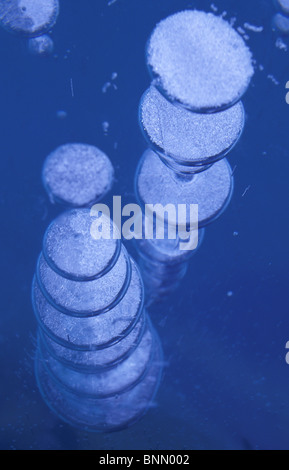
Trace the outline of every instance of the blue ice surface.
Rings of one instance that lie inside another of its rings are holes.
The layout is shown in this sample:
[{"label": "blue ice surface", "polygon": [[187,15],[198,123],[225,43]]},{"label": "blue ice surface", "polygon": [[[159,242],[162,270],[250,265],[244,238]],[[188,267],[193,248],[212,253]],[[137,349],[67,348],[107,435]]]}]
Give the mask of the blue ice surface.
[{"label": "blue ice surface", "polygon": [[[117,172],[114,194],[122,194],[124,203],[133,202],[133,179],[138,160],[146,147],[138,127],[137,114],[139,100],[150,81],[146,71],[144,51],[146,41],[157,22],[172,13],[189,6],[185,0],[117,1],[109,7],[105,0],[80,5],[77,0],[61,3],[61,12],[53,33],[58,58],[41,59],[29,55],[25,45],[19,37],[0,31],[1,164],[1,300],[2,314],[0,319],[1,377],[0,449],[215,449],[237,448],[248,449],[288,449],[289,403],[288,399],[289,377],[285,346],[289,338],[288,295],[288,236],[289,108],[285,101],[285,84],[289,79],[287,54],[275,47],[276,35],[271,32],[271,23],[275,10],[272,2],[261,0],[239,2],[233,10],[229,1],[215,0],[219,12],[226,10],[229,17],[237,15],[237,26],[247,22],[264,27],[264,33],[249,32],[251,50],[264,71],[257,71],[244,100],[248,120],[241,140],[230,156],[235,179],[235,191],[231,205],[221,219],[211,226],[200,250],[192,260],[186,276],[178,290],[163,303],[152,306],[149,311],[161,337],[167,362],[166,373],[154,405],[145,418],[129,430],[109,435],[88,435],[60,422],[47,408],[37,390],[33,370],[36,330],[30,299],[30,285],[45,229],[60,209],[50,205],[41,184],[41,170],[45,156],[57,146],[69,141],[87,142],[98,146],[110,155]],[[209,11],[212,1],[196,0],[191,6]],[[118,75],[113,85],[103,94],[102,88],[115,71]],[[65,120],[56,119],[59,109],[68,113]],[[103,131],[102,122],[110,122],[107,136]],[[275,85],[266,75],[273,75],[281,85]],[[74,96],[70,93],[72,79]]]}]

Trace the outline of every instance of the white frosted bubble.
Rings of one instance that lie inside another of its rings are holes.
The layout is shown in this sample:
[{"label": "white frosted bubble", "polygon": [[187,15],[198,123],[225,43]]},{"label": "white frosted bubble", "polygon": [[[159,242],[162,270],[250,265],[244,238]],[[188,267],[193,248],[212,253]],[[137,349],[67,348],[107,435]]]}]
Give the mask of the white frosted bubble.
[{"label": "white frosted bubble", "polygon": [[130,261],[124,248],[123,247],[119,257],[113,268],[101,278],[85,282],[80,282],[71,280],[64,278],[51,269],[44,259],[43,255],[40,255],[37,268],[37,279],[41,288],[50,301],[53,302],[54,306],[68,314],[73,314],[82,316],[96,314],[108,308],[113,306],[121,300],[121,296],[125,291],[128,286]]},{"label": "white frosted bubble", "polygon": [[33,305],[36,316],[41,326],[47,334],[67,348],[87,350],[91,350],[109,345],[109,344],[122,339],[121,344],[129,330],[136,322],[141,311],[143,302],[143,291],[142,282],[137,267],[132,260],[132,272],[131,281],[127,291],[123,298],[115,307],[108,311],[92,317],[76,318],[62,313],[51,305],[42,293],[36,281],[34,279],[32,293]]},{"label": "white frosted bubble", "polygon": [[111,189],[113,183],[114,173],[113,167],[108,157],[100,150],[93,146],[85,144],[66,144],[58,148],[47,157],[43,169],[43,182],[52,202],[59,202],[70,206],[77,207],[89,206],[98,201]]},{"label": "white frosted bubble", "polygon": [[[73,209],[62,214],[53,221],[48,228],[45,234],[43,245],[43,253],[46,260],[50,266],[64,276],[76,280],[87,280],[98,277],[108,270],[116,260],[120,249],[120,240],[113,239],[113,235],[108,239],[100,238],[98,241],[91,236],[91,228],[93,220],[88,209]],[[112,221],[103,214],[102,217],[102,228],[112,234],[113,229],[117,230]]]},{"label": "white frosted bubble", "polygon": [[38,348],[36,359],[36,371],[37,381],[42,395],[47,404],[57,415],[70,424],[86,430],[99,431],[105,432],[118,430],[130,425],[137,421],[147,410],[156,393],[160,380],[162,368],[162,354],[158,338],[154,342],[154,354],[143,377],[134,387],[130,388],[123,393],[118,393],[110,397],[104,398],[89,398],[65,389],[59,382],[55,380],[47,369],[43,358]]},{"label": "white frosted bubble", "polygon": [[280,13],[277,13],[273,18],[273,28],[278,29],[279,32],[285,35],[289,35],[289,18]]},{"label": "white frosted bubble", "polygon": [[89,373],[81,372],[65,366],[48,354],[44,348],[43,353],[49,369],[56,378],[67,387],[76,393],[80,393],[83,395],[103,397],[123,392],[125,390],[137,382],[146,370],[151,359],[153,348],[153,335],[149,326],[145,332],[137,348],[125,359],[114,367],[95,373]]},{"label": "white frosted bubble", "polygon": [[47,56],[48,56],[53,52],[54,46],[53,40],[52,40],[50,36],[46,35],[41,36],[33,38],[30,38],[28,42],[28,48],[30,53],[34,55]]},{"label": "white frosted bubble", "polygon": [[27,36],[39,36],[49,31],[55,25],[59,12],[59,0],[1,0],[0,7],[0,22],[3,27],[9,31]]},{"label": "white frosted bubble", "polygon": [[238,101],[246,90],[253,75],[252,56],[242,37],[225,20],[210,13],[189,10],[177,13],[160,22],[156,27],[150,39],[147,50],[147,57],[148,65],[156,79],[156,85],[173,101],[177,101],[190,109],[198,111],[213,111],[228,107]]},{"label": "white frosted bubble", "polygon": [[229,152],[240,136],[244,126],[244,110],[241,102],[227,110],[218,113],[208,114],[193,113],[184,108],[179,107],[172,104],[167,100],[152,86],[145,94],[142,100],[140,108],[140,117],[143,128],[150,142],[154,145],[156,150],[161,152],[168,159],[173,158],[174,161],[184,162],[186,165],[213,162],[219,159]]},{"label": "white frosted bubble", "polygon": [[172,171],[164,165],[158,156],[151,150],[147,150],[143,156],[137,171],[136,180],[137,194],[142,204],[159,204],[164,207],[168,204],[174,205],[178,214],[177,204],[186,204],[186,214],[178,213],[179,224],[186,225],[190,218],[190,204],[198,204],[198,216],[199,226],[202,227],[212,221],[221,214],[229,201],[232,193],[233,186],[233,182],[231,174],[231,169],[226,159],[221,160],[202,173],[195,174],[193,178],[190,182],[183,182],[177,179]]},{"label": "white frosted bubble", "polygon": [[118,342],[108,346],[107,348],[94,350],[93,349],[81,350],[69,349],[55,342],[48,337],[42,334],[42,341],[45,345],[51,355],[57,358],[61,362],[75,369],[84,371],[95,372],[101,368],[112,367],[125,358],[138,345],[144,329],[145,323],[145,316],[141,315],[140,319],[131,331],[123,338]]}]

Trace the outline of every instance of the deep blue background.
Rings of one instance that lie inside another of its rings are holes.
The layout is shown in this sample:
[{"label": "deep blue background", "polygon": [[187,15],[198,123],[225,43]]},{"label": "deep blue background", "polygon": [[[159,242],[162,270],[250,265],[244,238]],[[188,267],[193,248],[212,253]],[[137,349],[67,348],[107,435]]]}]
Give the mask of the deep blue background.
[{"label": "deep blue background", "polygon": [[[118,0],[108,8],[107,1],[61,0],[61,13],[53,34],[56,58],[42,59],[28,54],[25,40],[0,30],[0,133],[1,281],[0,350],[0,449],[224,449],[232,447],[250,449],[289,449],[289,367],[285,361],[285,345],[289,338],[289,278],[288,274],[289,206],[289,107],[285,101],[285,84],[289,79],[289,54],[275,48],[276,35],[270,30],[274,7],[270,0],[216,1],[219,11],[228,10],[228,17],[237,16],[237,26],[247,22],[264,26],[263,34],[250,33],[250,46],[258,63],[265,67],[264,71],[257,71],[251,86],[244,99],[247,115],[246,127],[241,141],[229,158],[235,170],[235,191],[232,202],[225,214],[207,230],[204,244],[191,262],[188,274],[177,292],[161,304],[153,306],[149,311],[162,339],[166,362],[165,373],[155,405],[143,420],[130,429],[110,435],[85,434],[61,423],[46,407],[36,387],[33,371],[36,326],[30,302],[30,285],[45,228],[60,210],[49,203],[41,183],[41,168],[46,155],[60,144],[77,141],[94,144],[106,151],[115,166],[117,179],[113,192],[106,199],[110,204],[112,195],[122,195],[124,202],[134,202],[133,178],[137,163],[146,146],[137,124],[138,101],[150,82],[145,65],[144,46],[156,22],[174,12],[189,7],[210,10],[210,1],[156,0]],[[101,88],[114,72],[118,72],[117,91],[111,89],[104,95]],[[67,110],[68,117],[62,121],[55,116],[58,110]],[[108,135],[103,134],[102,121],[111,123]],[[278,87],[267,77],[271,73],[281,83]],[[71,95],[70,78],[74,85],[74,99]]]}]

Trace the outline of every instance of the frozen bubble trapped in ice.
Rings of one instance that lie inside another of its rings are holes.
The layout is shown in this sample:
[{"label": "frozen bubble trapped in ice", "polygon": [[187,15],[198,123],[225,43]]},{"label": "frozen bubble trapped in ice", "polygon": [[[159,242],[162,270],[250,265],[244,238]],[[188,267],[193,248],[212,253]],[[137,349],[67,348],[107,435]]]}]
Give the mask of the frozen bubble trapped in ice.
[{"label": "frozen bubble trapped in ice", "polygon": [[85,144],[66,144],[58,148],[48,156],[45,162],[43,170],[43,183],[50,197],[53,202],[59,202],[69,206],[78,207],[88,206],[100,200],[111,188],[113,183],[114,171],[113,167],[108,157],[100,150],[93,146]]},{"label": "frozen bubble trapped in ice", "polygon": [[237,141],[240,136],[244,126],[244,110],[241,101],[229,109],[219,113],[205,114],[194,113],[178,106],[175,106],[165,99],[154,87],[150,87],[143,97],[140,108],[140,117],[141,123],[149,141],[161,152],[177,161],[194,164],[205,162],[212,162],[218,160],[228,152]]},{"label": "frozen bubble trapped in ice", "polygon": [[130,279],[130,262],[127,254],[124,248],[123,248],[119,257],[113,268],[106,274],[103,277],[85,282],[79,282],[62,277],[52,270],[41,255],[38,262],[37,271],[37,279],[41,288],[48,299],[57,308],[67,314],[83,316],[88,315],[95,315],[116,305],[121,299],[125,293]]},{"label": "frozen bubble trapped in ice", "polygon": [[113,239],[113,230],[118,231],[112,222],[107,216],[102,215],[102,230],[107,230],[111,235],[110,239],[105,240],[102,236],[99,240],[94,239],[91,234],[91,228],[94,218],[90,216],[90,211],[87,209],[73,209],[62,214],[53,221],[48,228],[45,235],[43,245],[43,253],[46,260],[51,267],[64,276],[76,280],[89,280],[100,276],[110,269],[115,262],[119,254],[120,246],[120,240]]},{"label": "frozen bubble trapped in ice", "polygon": [[28,49],[31,54],[41,56],[48,56],[53,52],[54,46],[53,40],[52,40],[50,36],[46,35],[43,35],[38,37],[32,38],[30,38],[28,42]]},{"label": "frozen bubble trapped in ice", "polygon": [[253,75],[252,56],[242,37],[225,20],[210,13],[189,10],[177,13],[160,22],[156,27],[149,41],[147,51],[147,63],[155,78],[156,85],[168,96],[171,101],[175,101],[192,110],[206,112],[219,110],[230,106],[238,101],[246,90]]},{"label": "frozen bubble trapped in ice", "polygon": [[280,13],[277,13],[273,18],[273,28],[278,30],[281,33],[285,35],[289,35],[289,18]]},{"label": "frozen bubble trapped in ice", "polygon": [[101,349],[90,349],[82,350],[72,349],[69,347],[65,347],[52,340],[42,332],[42,340],[52,356],[57,357],[59,361],[69,366],[86,371],[95,372],[100,369],[113,366],[132,352],[139,343],[143,333],[146,319],[146,315],[141,315],[140,319],[132,330],[120,341]]},{"label": "frozen bubble trapped in ice", "polygon": [[87,395],[103,397],[113,394],[120,393],[137,382],[148,367],[151,358],[153,347],[153,334],[149,324],[137,348],[123,361],[114,367],[100,372],[96,374],[89,374],[74,370],[66,367],[47,353],[44,348],[43,352],[49,368],[54,376],[67,387],[75,392]]},{"label": "frozen bubble trapped in ice", "polygon": [[[168,204],[175,206],[180,225],[186,226],[190,220],[190,204],[198,204],[198,218],[199,226],[202,227],[216,219],[223,211],[230,199],[233,187],[233,182],[231,174],[231,169],[226,159],[221,160],[202,173],[195,174],[192,180],[188,182],[183,182],[177,179],[174,174],[160,159],[154,151],[148,150],[144,153],[136,175],[136,185],[138,198],[142,204],[149,204],[166,206]],[[186,204],[186,214],[178,213],[178,204]],[[157,211],[157,217],[163,218],[163,215]],[[172,221],[168,220],[168,224]]]},{"label": "frozen bubble trapped in ice", "polygon": [[137,384],[133,388],[129,388],[126,392],[116,394],[108,398],[88,398],[64,388],[60,383],[53,378],[47,369],[39,348],[37,350],[35,366],[38,385],[44,399],[54,412],[68,423],[86,430],[101,431],[107,432],[119,430],[133,423],[145,413],[157,391],[161,376],[163,357],[159,341],[156,337],[153,354],[153,358],[145,374]]},{"label": "frozen bubble trapped in ice", "polygon": [[0,5],[0,24],[9,31],[31,37],[38,36],[47,32],[53,27],[57,19],[59,11],[59,0],[1,0]]},{"label": "frozen bubble trapped in ice", "polygon": [[36,317],[43,330],[57,342],[68,348],[93,350],[101,347],[105,347],[118,340],[122,339],[121,343],[123,343],[125,335],[135,324],[142,310],[143,300],[143,287],[139,272],[134,262],[132,262],[132,275],[129,287],[123,299],[112,309],[102,314],[92,317],[76,318],[62,313],[51,305],[41,291],[35,279],[34,278],[32,293],[33,305]]}]

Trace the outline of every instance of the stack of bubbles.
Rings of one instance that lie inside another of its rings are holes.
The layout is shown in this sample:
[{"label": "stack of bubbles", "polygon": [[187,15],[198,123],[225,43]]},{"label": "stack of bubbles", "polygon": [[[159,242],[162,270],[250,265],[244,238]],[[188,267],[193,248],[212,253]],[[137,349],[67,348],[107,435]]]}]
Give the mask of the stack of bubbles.
[{"label": "stack of bubbles", "polygon": [[[237,143],[243,131],[245,118],[244,107],[240,100],[247,89],[254,72],[251,53],[241,36],[223,19],[212,14],[194,10],[178,12],[160,22],[152,33],[147,46],[147,64],[152,80],[151,86],[142,97],[139,110],[139,120],[142,132],[149,147],[142,156],[136,174],[135,184],[137,199],[143,207],[148,204],[175,205],[176,218],[170,219],[170,215],[162,210],[155,209],[156,220],[161,220],[168,226],[179,222],[176,240],[143,240],[137,244],[144,272],[145,283],[150,295],[157,298],[172,290],[174,283],[176,287],[186,271],[185,266],[193,251],[180,248],[183,235],[197,230],[190,222],[190,204],[198,204],[198,228],[201,229],[219,217],[228,205],[233,191],[233,180],[231,167],[225,157]],[[156,265],[161,265],[162,274],[156,282]],[[193,235],[202,240],[203,232]],[[179,205],[185,206],[185,211],[179,209]]]},{"label": "stack of bubbles", "polygon": [[273,18],[273,29],[277,30],[280,33],[284,35],[289,35],[289,0],[274,0],[274,3],[278,11],[279,12],[275,14]]},{"label": "stack of bubbles", "polygon": [[[50,408],[61,418],[68,423],[85,430],[105,432],[121,429],[135,422],[146,412],[153,400],[159,384],[161,374],[162,354],[159,340],[143,308],[143,285],[137,266],[127,253],[119,238],[99,239],[93,231],[91,212],[87,209],[72,209],[56,218],[47,229],[32,286],[32,298],[34,311],[39,325],[38,341],[35,365],[38,385],[44,399]],[[102,214],[102,230],[108,229],[111,235],[118,232],[111,220]]]},{"label": "stack of bubbles", "polygon": [[59,0],[1,0],[0,5],[0,25],[9,32],[15,34],[29,38],[28,43],[28,49],[32,54],[41,55],[48,55],[52,53],[54,46],[53,41],[50,36],[46,34],[50,32],[57,20],[59,12]]}]

